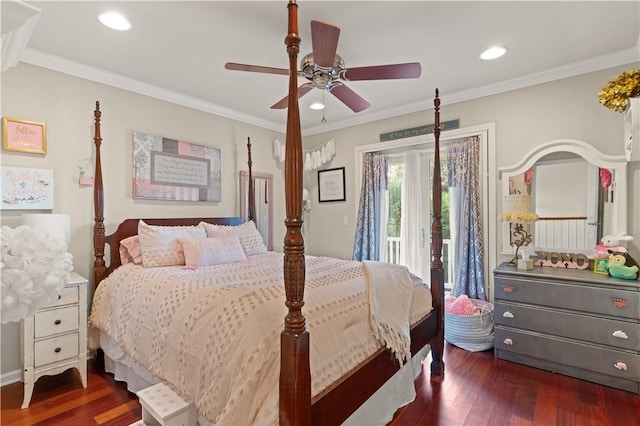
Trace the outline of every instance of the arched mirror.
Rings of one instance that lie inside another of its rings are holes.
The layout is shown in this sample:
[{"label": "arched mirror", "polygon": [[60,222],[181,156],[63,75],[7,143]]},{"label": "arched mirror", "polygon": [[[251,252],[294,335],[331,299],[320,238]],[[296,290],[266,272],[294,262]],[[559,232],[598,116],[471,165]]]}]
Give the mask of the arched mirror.
[{"label": "arched mirror", "polygon": [[[262,236],[265,244],[269,250],[273,250],[273,204],[271,199],[273,191],[273,174],[252,173],[254,192],[255,217],[254,221],[258,230]],[[245,171],[240,171],[240,216],[243,221],[249,220],[249,173]]]},{"label": "arched mirror", "polygon": [[[526,225],[533,238],[531,245],[540,250],[547,251],[593,254],[593,248],[604,235],[616,235],[627,231],[627,188],[626,171],[627,163],[624,156],[611,156],[603,154],[589,144],[578,140],[562,139],[542,144],[527,154],[522,161],[515,165],[499,169],[503,196],[511,194],[531,194],[531,208],[539,217],[538,221]],[[503,253],[513,253],[511,224],[505,224],[503,231]]]}]

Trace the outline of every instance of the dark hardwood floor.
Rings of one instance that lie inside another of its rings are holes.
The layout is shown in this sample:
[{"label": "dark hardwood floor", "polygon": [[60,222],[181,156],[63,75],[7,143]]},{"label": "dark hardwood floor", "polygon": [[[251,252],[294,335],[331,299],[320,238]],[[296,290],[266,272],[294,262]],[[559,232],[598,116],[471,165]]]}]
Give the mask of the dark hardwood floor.
[{"label": "dark hardwood floor", "polygon": [[[444,380],[429,380],[429,375],[421,373],[416,382],[418,396],[416,401],[400,410],[390,424],[391,426],[444,425],[496,426],[501,425],[586,425],[640,426],[640,396],[635,394],[496,359],[491,351],[471,353],[447,344],[445,352],[446,374]],[[141,418],[141,409],[135,395],[128,392],[124,384],[113,380],[113,376],[97,372],[90,361],[87,389],[82,389],[77,371],[71,370],[54,377],[44,377],[37,381],[29,409],[21,410],[23,388],[20,382],[1,388],[1,424],[14,426],[31,425],[94,425],[115,426],[128,425]]]}]

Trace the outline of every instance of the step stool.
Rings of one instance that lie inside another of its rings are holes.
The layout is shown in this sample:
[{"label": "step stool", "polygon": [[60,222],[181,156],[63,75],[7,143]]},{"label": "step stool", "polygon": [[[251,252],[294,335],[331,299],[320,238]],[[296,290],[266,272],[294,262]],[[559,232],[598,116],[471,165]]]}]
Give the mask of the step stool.
[{"label": "step stool", "polygon": [[171,387],[166,383],[159,383],[137,392],[137,396],[142,407],[142,422],[147,426],[153,426],[157,425],[168,426],[197,426],[197,417],[194,403],[190,400],[180,395],[175,388]]}]

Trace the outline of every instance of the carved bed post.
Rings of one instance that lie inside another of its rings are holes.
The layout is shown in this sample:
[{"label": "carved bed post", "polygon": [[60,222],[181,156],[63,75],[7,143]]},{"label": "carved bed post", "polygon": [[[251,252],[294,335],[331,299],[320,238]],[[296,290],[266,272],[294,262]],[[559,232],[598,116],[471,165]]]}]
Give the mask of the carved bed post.
[{"label": "carved bed post", "polygon": [[101,114],[99,101],[96,101],[96,105],[94,113],[95,126],[94,133],[94,141],[96,150],[95,167],[94,198],[94,225],[93,234],[94,254],[95,258],[94,263],[94,289],[106,277],[106,268],[104,259],[105,241],[104,212],[104,194],[101,163],[101,155],[100,150],[102,141],[100,127]]},{"label": "carved bed post", "polygon": [[301,40],[298,31],[297,4],[295,0],[288,0],[288,34],[285,39],[289,60],[289,84],[286,141],[285,177],[286,217],[285,222],[287,229],[284,241],[284,281],[288,311],[284,321],[284,329],[281,334],[281,356],[279,394],[279,421],[281,425],[309,425],[311,420],[311,383],[309,361],[309,334],[306,328],[306,321],[303,314],[305,274],[304,241],[301,233],[302,219],[302,148],[297,81],[297,59]]},{"label": "carved bed post", "polygon": [[248,158],[247,162],[248,166],[248,220],[253,220],[255,223],[255,195],[254,182],[252,176],[252,162],[251,147],[250,136],[247,139],[247,146]]},{"label": "carved bed post", "polygon": [[432,294],[434,308],[438,310],[437,315],[437,338],[432,341],[432,356],[431,371],[432,375],[444,375],[444,364],[443,360],[444,340],[444,323],[443,319],[444,299],[444,277],[441,258],[443,242],[441,216],[441,202],[442,198],[441,189],[440,146],[439,142],[441,130],[440,127],[440,106],[439,91],[437,88],[435,92],[434,107],[435,120],[434,127],[435,146],[434,165],[434,173],[432,193],[433,203],[432,246],[431,280]]}]

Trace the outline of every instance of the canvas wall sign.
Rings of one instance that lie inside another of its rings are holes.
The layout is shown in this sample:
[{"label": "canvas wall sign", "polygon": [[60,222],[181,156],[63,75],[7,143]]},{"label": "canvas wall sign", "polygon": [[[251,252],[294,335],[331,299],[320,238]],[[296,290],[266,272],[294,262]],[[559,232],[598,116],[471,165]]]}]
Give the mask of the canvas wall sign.
[{"label": "canvas wall sign", "polygon": [[1,167],[1,179],[2,201],[1,208],[4,210],[48,210],[53,209],[53,170],[49,169],[19,168],[21,167]]},{"label": "canvas wall sign", "polygon": [[178,201],[200,201],[217,202],[221,201],[221,153],[219,149],[145,133],[134,132],[133,137],[134,173],[133,182],[133,198]]}]

